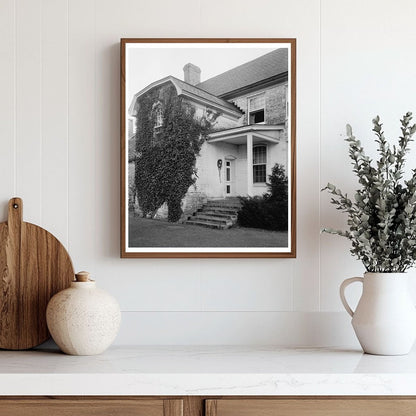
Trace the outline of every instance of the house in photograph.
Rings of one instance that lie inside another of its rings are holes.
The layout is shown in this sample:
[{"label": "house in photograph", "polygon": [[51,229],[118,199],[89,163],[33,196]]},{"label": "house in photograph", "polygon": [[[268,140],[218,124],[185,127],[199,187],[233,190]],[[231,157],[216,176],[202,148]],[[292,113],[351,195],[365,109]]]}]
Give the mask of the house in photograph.
[{"label": "house in photograph", "polygon": [[[157,80],[135,94],[129,108],[129,193],[131,210],[140,211],[140,207],[135,196],[134,171],[136,164],[140,162],[140,155],[136,151],[137,129],[141,128],[136,119],[143,99],[151,93],[155,100],[149,108],[149,116],[153,121],[154,141],[157,145],[158,130],[163,126],[163,109],[165,105],[163,91],[170,89],[194,109],[194,117],[202,123],[209,123],[209,129],[200,148],[195,164],[195,181],[189,188],[182,201],[182,206],[185,216],[209,201],[236,201],[238,196],[250,196],[261,195],[268,191],[266,184],[273,167],[277,164],[284,166],[287,174],[288,160],[288,122],[289,116],[288,93],[288,48],[280,48],[202,82],[200,73],[204,71],[193,63],[185,63],[183,80],[170,76]],[[162,206],[156,213],[156,217],[162,218],[166,216],[166,206]]]}]

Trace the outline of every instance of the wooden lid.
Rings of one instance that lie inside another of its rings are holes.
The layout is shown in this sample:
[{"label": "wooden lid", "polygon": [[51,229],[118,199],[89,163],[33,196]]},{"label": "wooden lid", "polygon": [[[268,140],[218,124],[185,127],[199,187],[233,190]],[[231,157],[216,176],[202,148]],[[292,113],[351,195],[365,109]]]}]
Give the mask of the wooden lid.
[{"label": "wooden lid", "polygon": [[76,273],[75,276],[77,282],[85,282],[92,281],[89,279],[90,273],[86,271],[83,271]]}]

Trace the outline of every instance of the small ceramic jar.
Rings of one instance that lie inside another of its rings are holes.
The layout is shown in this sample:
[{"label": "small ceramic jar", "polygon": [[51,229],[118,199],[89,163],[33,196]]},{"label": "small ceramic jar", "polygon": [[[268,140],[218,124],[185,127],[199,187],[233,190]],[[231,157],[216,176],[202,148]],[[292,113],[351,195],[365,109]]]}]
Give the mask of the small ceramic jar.
[{"label": "small ceramic jar", "polygon": [[97,288],[95,281],[91,280],[88,272],[79,272],[76,276],[76,281],[72,282],[70,287],[58,293],[52,297],[47,307],[46,317],[49,330],[53,339],[62,351],[71,355],[94,355],[99,354],[106,350],[115,339],[120,325],[121,315],[119,306],[116,300],[104,291]]}]

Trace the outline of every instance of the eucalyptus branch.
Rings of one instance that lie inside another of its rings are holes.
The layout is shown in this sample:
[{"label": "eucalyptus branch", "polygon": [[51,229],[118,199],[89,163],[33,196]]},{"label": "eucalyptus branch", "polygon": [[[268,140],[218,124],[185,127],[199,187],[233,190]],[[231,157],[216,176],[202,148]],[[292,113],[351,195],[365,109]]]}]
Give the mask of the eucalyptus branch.
[{"label": "eucalyptus branch", "polygon": [[365,153],[362,144],[353,134],[351,126],[347,124],[347,136],[345,140],[348,142],[350,159],[352,160],[353,172],[357,175],[360,189],[356,190],[353,201],[335,185],[328,183],[324,189],[332,196],[330,202],[339,210],[347,214],[349,231],[336,230],[324,227],[323,232],[340,235],[349,239],[352,245],[351,254],[361,260],[368,271],[379,272],[391,272],[404,271],[415,264],[416,260],[416,169],[413,169],[410,179],[402,181],[406,156],[412,137],[416,131],[416,124],[411,125],[412,115],[409,111],[401,120],[401,134],[397,145],[390,146],[386,138],[378,116],[373,119],[373,128],[378,146],[379,159],[374,167],[372,161]]}]

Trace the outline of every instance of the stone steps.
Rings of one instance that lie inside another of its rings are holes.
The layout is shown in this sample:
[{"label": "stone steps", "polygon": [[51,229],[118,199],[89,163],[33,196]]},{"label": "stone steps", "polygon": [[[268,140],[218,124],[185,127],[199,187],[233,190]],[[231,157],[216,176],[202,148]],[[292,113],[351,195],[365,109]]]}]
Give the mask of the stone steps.
[{"label": "stone steps", "polygon": [[232,215],[236,215],[239,209],[228,207],[205,206],[204,206],[199,211],[199,212],[203,211],[219,213],[219,214]]},{"label": "stone steps", "polygon": [[218,217],[227,219],[231,220],[235,218],[234,211],[231,213],[219,211],[218,211],[205,209],[199,212],[202,214],[208,216]]},{"label": "stone steps", "polygon": [[186,224],[198,225],[210,228],[223,229],[231,228],[237,221],[237,214],[240,208],[239,199],[234,199],[214,200],[210,200],[205,204],[184,222]]},{"label": "stone steps", "polygon": [[199,220],[210,221],[218,223],[226,223],[232,221],[228,218],[214,215],[205,215],[207,214],[203,211],[204,212],[199,212],[196,216]]},{"label": "stone steps", "polygon": [[239,199],[225,199],[221,200],[208,200],[206,204],[207,205],[223,206],[227,206],[240,207],[241,205],[241,203]]},{"label": "stone steps", "polygon": [[211,209],[211,208],[214,209],[223,210],[238,211],[240,208],[240,206],[232,205],[213,204],[208,204],[203,207],[205,207]]},{"label": "stone steps", "polygon": [[221,229],[230,228],[222,225],[222,224],[206,221],[199,221],[195,219],[190,219],[192,220],[187,220],[185,223],[187,224],[201,226],[208,228],[219,229]]}]

